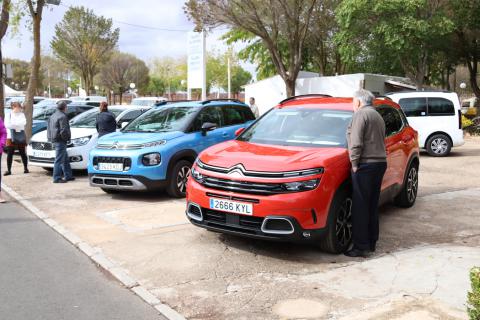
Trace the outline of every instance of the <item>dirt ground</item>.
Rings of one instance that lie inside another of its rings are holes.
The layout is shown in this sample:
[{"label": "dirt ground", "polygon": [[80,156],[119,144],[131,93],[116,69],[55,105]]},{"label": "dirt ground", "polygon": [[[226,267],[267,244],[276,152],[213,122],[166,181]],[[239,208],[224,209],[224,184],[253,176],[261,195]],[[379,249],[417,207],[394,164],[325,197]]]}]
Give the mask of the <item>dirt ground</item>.
[{"label": "dirt ground", "polygon": [[469,287],[468,270],[475,264],[480,265],[480,185],[479,181],[480,157],[480,138],[468,138],[465,145],[455,149],[448,158],[434,158],[422,153],[420,167],[419,198],[413,208],[403,209],[387,206],[381,209],[381,234],[376,254],[368,259],[356,259],[322,253],[313,247],[292,244],[265,242],[213,233],[191,226],[184,215],[185,200],[171,200],[166,194],[130,194],[108,195],[96,188],[89,187],[87,175],[79,174],[75,182],[64,184],[52,184],[50,174],[39,168],[31,168],[31,174],[24,175],[17,162],[12,176],[2,179],[4,183],[88,243],[102,251],[110,258],[125,268],[162,301],[190,319],[465,319],[466,293]]}]

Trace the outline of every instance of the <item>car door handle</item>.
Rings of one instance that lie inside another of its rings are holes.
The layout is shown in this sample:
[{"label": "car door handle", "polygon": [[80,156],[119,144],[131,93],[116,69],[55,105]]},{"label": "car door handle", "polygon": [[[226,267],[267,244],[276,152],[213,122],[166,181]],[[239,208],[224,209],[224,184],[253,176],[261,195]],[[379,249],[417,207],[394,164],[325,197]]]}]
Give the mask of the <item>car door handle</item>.
[{"label": "car door handle", "polygon": [[225,131],[222,135],[222,137],[227,137],[230,135],[226,132]]}]

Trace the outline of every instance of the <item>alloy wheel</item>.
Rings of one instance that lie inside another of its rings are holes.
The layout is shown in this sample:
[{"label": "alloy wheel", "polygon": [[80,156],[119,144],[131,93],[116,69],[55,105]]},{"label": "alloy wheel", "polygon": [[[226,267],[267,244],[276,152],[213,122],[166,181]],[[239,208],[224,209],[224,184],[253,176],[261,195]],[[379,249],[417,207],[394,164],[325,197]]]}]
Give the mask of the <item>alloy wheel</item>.
[{"label": "alloy wheel", "polygon": [[184,166],[180,168],[180,169],[177,176],[177,185],[178,189],[181,193],[185,193],[186,191],[187,182],[190,175],[190,170],[191,170],[189,166]]},{"label": "alloy wheel", "polygon": [[431,147],[432,151],[436,154],[443,154],[447,152],[448,148],[448,143],[445,139],[441,138],[435,138],[431,143]]},{"label": "alloy wheel", "polygon": [[409,202],[412,203],[415,201],[417,195],[418,187],[418,175],[416,167],[411,167],[407,179],[407,197]]},{"label": "alloy wheel", "polygon": [[338,211],[336,225],[336,234],[337,240],[341,247],[345,247],[349,244],[352,238],[352,202],[351,198],[346,198],[343,202],[341,206]]}]

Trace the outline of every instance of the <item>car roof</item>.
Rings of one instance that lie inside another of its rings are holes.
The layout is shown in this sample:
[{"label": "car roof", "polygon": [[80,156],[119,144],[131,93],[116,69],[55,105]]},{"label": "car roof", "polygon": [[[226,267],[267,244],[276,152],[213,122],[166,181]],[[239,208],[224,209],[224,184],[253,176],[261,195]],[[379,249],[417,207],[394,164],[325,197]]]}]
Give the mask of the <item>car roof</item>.
[{"label": "car roof", "polygon": [[[278,108],[292,108],[301,106],[305,108],[320,109],[330,109],[346,111],[353,111],[353,97],[342,97],[312,96],[296,96],[282,102],[275,107]],[[374,105],[388,105],[400,110],[400,106],[388,98],[376,98],[374,101]]]}]

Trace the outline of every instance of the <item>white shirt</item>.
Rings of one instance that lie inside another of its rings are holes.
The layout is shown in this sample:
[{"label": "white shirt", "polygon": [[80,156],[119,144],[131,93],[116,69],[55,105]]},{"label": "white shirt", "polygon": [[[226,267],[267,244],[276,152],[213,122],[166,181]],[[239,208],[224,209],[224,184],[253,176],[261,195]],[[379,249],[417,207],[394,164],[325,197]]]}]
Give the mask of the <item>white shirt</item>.
[{"label": "white shirt", "polygon": [[254,104],[250,105],[251,110],[255,116],[255,118],[259,118],[259,110],[257,106],[255,105],[257,104]]},{"label": "white shirt", "polygon": [[23,112],[15,112],[11,111],[5,118],[5,126],[7,130],[7,139],[11,139],[11,131],[12,129],[18,132],[25,130],[26,120],[26,118]]}]

